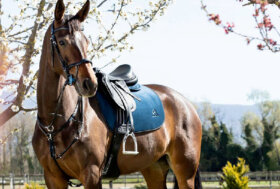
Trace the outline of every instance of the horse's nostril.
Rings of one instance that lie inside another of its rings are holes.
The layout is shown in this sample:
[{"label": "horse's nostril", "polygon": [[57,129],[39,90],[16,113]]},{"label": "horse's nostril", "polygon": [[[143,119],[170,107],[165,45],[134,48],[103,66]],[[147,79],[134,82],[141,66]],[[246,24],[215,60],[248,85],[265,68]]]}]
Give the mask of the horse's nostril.
[{"label": "horse's nostril", "polygon": [[88,92],[92,90],[94,87],[92,81],[88,78],[83,81],[83,86],[84,90],[88,91]]}]

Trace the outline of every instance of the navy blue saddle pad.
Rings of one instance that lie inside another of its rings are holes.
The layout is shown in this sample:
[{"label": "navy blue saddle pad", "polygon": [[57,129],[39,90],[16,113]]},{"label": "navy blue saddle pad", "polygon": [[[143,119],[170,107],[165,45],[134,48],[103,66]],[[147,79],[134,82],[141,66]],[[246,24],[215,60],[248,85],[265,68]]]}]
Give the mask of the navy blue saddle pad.
[{"label": "navy blue saddle pad", "polygon": [[[165,117],[162,103],[159,97],[154,91],[147,87],[142,85],[136,84],[136,85],[129,87],[134,95],[141,99],[141,102],[135,99],[136,105],[136,111],[132,112],[134,123],[135,131],[133,132],[137,133],[156,130],[160,128],[164,121]],[[117,110],[112,107],[114,107],[103,93],[98,90],[96,94],[100,109],[106,121],[107,125],[111,131],[115,131],[115,127],[117,126]]]}]

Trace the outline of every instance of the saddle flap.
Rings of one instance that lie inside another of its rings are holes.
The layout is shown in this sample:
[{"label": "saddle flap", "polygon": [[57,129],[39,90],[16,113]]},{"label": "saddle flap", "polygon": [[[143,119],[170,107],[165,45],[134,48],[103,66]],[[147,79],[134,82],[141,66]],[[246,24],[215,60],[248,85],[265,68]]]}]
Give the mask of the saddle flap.
[{"label": "saddle flap", "polygon": [[108,92],[112,99],[115,104],[119,107],[124,110],[127,110],[128,108],[132,111],[134,111],[136,108],[136,104],[132,94],[130,94],[130,91],[125,82],[126,81],[120,80],[110,80],[110,76],[109,78],[106,74],[102,79],[102,82],[106,88],[107,93]]}]

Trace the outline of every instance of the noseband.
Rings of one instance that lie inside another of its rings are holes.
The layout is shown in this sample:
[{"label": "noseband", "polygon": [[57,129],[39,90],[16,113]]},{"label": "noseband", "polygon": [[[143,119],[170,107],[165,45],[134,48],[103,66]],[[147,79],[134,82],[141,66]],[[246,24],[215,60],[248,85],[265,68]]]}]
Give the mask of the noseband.
[{"label": "noseband", "polygon": [[[51,36],[52,52],[52,62],[54,65],[54,50],[55,50],[59,58],[59,60],[62,65],[62,66],[67,78],[67,83],[68,85],[72,85],[75,84],[78,72],[78,70],[79,66],[86,63],[90,63],[92,66],[92,61],[91,61],[87,59],[81,59],[81,61],[75,63],[69,64],[64,60],[60,52],[55,35],[56,32],[62,30],[69,30],[69,28],[67,27],[59,27],[55,29],[54,26],[54,21],[51,26]],[[71,73],[70,75],[70,70],[74,67],[76,67],[76,79]]]},{"label": "noseband", "polygon": [[[75,63],[69,64],[64,60],[60,52],[55,35],[55,32],[62,30],[69,30],[69,27],[61,27],[54,29],[54,22],[51,27],[52,60],[54,65],[54,51],[56,51],[57,55],[65,73],[67,78],[61,90],[58,98],[58,102],[55,110],[53,119],[49,125],[44,125],[38,115],[37,117],[37,121],[39,128],[42,132],[47,138],[49,144],[50,154],[55,163],[60,170],[65,176],[70,186],[81,186],[81,184],[76,184],[70,181],[70,177],[66,174],[60,166],[57,160],[62,158],[62,157],[71,147],[74,144],[78,141],[81,136],[82,131],[84,127],[83,116],[83,98],[79,95],[74,111],[65,123],[58,129],[54,131],[54,125],[57,118],[59,116],[58,112],[60,105],[61,107],[63,93],[67,85],[71,85],[75,84],[78,72],[79,66],[86,63],[90,63],[92,65],[91,61],[86,59],[82,59],[81,61]],[[69,126],[73,121],[78,123],[78,127],[76,135],[72,141],[65,149],[65,150],[57,155],[56,150],[54,138],[57,134]],[[69,71],[74,67],[76,67],[76,76],[74,77]],[[78,119],[75,118],[78,112],[79,115]]]}]

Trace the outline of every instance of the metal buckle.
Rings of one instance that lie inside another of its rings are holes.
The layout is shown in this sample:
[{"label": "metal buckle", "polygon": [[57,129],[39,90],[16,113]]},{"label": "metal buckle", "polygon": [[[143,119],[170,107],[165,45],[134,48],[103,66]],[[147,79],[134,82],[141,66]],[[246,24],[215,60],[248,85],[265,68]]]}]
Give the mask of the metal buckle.
[{"label": "metal buckle", "polygon": [[[138,149],[137,141],[134,133],[129,131],[128,129],[128,131],[125,135],[123,139],[123,149],[122,153],[126,155],[135,155],[139,154]],[[134,145],[134,150],[132,151],[127,151],[126,148],[126,141],[128,137],[131,137],[133,139]]]},{"label": "metal buckle", "polygon": [[49,134],[50,133],[54,131],[54,126],[52,125],[48,125],[50,126],[46,126],[48,127],[46,128]]},{"label": "metal buckle", "polygon": [[50,133],[48,133],[47,136],[48,141],[51,141],[52,139],[52,134]]}]

